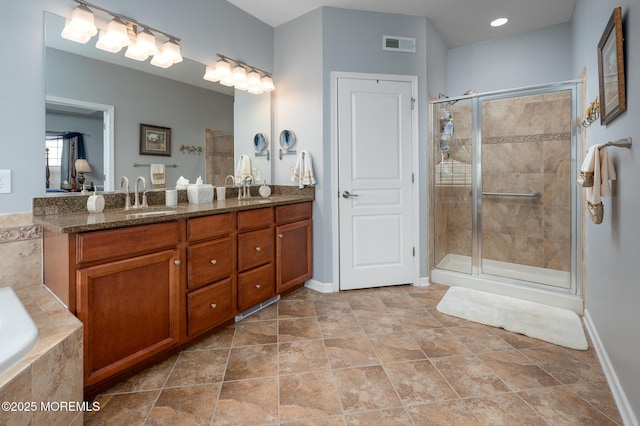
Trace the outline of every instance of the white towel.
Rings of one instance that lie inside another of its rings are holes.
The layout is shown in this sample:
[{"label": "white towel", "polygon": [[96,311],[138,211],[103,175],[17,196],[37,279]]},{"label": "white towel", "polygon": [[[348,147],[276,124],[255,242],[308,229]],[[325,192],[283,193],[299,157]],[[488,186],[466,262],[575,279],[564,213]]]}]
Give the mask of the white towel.
[{"label": "white towel", "polygon": [[612,160],[608,154],[608,150],[605,144],[601,145],[596,145],[592,146],[587,154],[593,156],[593,171],[594,179],[593,186],[587,188],[587,201],[593,205],[601,203],[601,196],[612,196],[609,180],[616,180],[616,175]]},{"label": "white towel", "polygon": [[154,188],[161,188],[165,187],[165,164],[150,164],[150,180]]},{"label": "white towel", "polygon": [[314,185],[317,183],[316,179],[314,175],[312,158],[310,154],[306,151],[301,151],[298,155],[295,167],[291,171],[291,182],[298,182],[299,189],[302,188],[306,185]]},{"label": "white towel", "polygon": [[248,176],[252,176],[252,172],[251,161],[250,157],[246,155],[241,155],[238,162],[235,173],[236,184],[242,182],[244,178]]}]

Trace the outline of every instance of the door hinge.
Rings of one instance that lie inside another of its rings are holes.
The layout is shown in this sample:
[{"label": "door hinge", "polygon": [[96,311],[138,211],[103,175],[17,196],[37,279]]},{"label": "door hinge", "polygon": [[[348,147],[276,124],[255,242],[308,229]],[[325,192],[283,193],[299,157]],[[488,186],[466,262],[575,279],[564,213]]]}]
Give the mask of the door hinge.
[{"label": "door hinge", "polygon": [[412,248],[413,256],[414,258],[415,256],[415,247]]},{"label": "door hinge", "polygon": [[411,100],[411,109],[412,111],[415,107],[415,104],[416,98],[412,97]]},{"label": "door hinge", "polygon": [[412,183],[415,183],[415,175],[416,174],[412,173]]}]

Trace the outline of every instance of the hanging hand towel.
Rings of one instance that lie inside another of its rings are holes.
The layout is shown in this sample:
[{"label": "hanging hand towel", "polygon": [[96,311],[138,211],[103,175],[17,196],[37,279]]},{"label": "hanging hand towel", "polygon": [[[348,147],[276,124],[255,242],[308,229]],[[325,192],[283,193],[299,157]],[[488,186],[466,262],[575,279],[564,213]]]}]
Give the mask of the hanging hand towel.
[{"label": "hanging hand towel", "polygon": [[581,167],[577,181],[577,185],[584,187],[592,187],[594,180],[594,174],[595,158],[598,152],[598,146],[594,145],[589,149]]},{"label": "hanging hand towel", "polygon": [[306,185],[314,185],[317,183],[316,179],[314,175],[312,159],[311,155],[306,151],[301,151],[298,156],[295,167],[292,169],[291,178],[291,182],[298,182],[298,187],[302,188]]},{"label": "hanging hand towel", "polygon": [[165,164],[150,164],[150,180],[154,188],[165,188]]},{"label": "hanging hand towel", "polygon": [[246,155],[241,155],[238,162],[235,173],[236,184],[242,182],[244,178],[248,176],[252,176],[251,169],[252,171],[250,157]]},{"label": "hanging hand towel", "polygon": [[602,223],[604,214],[604,207],[601,200],[601,196],[611,196],[611,189],[609,185],[609,180],[616,180],[616,175],[612,161],[609,156],[606,145],[598,145],[591,148],[595,148],[594,165],[593,186],[588,188],[586,192],[587,198],[587,208],[594,223],[598,224]]}]

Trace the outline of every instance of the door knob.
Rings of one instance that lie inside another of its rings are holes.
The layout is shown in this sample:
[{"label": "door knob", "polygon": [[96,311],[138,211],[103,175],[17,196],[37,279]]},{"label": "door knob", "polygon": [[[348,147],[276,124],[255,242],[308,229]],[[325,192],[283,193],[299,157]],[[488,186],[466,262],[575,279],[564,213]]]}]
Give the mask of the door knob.
[{"label": "door knob", "polygon": [[179,260],[175,260],[174,263],[176,265],[180,265],[181,263],[181,261]]},{"label": "door knob", "polygon": [[346,199],[351,198],[357,198],[358,196],[359,195],[349,193],[349,191],[344,191],[342,195],[342,197]]},{"label": "door knob", "polygon": [[213,265],[214,265],[218,262],[214,259],[213,259],[209,262]]}]

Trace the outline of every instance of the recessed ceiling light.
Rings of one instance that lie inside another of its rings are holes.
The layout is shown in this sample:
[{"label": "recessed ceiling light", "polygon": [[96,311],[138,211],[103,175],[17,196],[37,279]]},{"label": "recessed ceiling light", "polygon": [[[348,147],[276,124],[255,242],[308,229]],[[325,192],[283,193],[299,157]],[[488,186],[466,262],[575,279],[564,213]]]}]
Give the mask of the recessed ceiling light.
[{"label": "recessed ceiling light", "polygon": [[498,27],[503,25],[507,23],[508,22],[508,18],[498,18],[494,20],[489,24],[493,27]]}]

